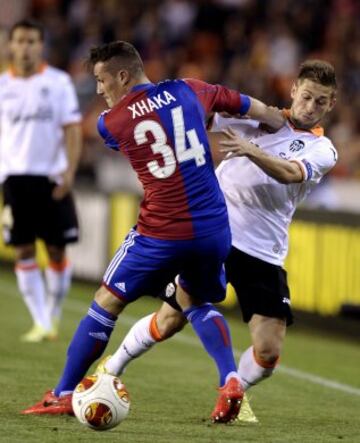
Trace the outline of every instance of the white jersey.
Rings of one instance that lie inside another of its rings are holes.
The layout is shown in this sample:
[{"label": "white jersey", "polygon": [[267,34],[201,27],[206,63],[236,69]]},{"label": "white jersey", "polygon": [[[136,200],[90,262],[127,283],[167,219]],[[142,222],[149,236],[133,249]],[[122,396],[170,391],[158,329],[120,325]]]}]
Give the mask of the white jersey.
[{"label": "white jersey", "polygon": [[289,122],[275,134],[270,134],[259,129],[259,124],[252,120],[244,120],[223,118],[216,114],[212,131],[218,131],[225,127],[230,126],[243,137],[255,143],[268,154],[292,161],[296,161],[300,166],[303,172],[303,183],[282,184],[269,176],[246,157],[236,157],[222,162],[217,169],[216,173],[227,204],[232,234],[232,244],[238,249],[250,255],[272,264],[282,266],[288,251],[288,229],[297,205],[335,164],[337,160],[337,152],[329,139],[322,135],[318,136],[309,131],[295,130]]},{"label": "white jersey", "polygon": [[74,87],[68,74],[58,69],[45,65],[40,72],[26,78],[15,76],[9,71],[0,75],[0,182],[10,175],[36,175],[56,177],[66,170],[68,164],[64,139],[63,127],[67,125],[80,122],[81,118],[78,102]]}]

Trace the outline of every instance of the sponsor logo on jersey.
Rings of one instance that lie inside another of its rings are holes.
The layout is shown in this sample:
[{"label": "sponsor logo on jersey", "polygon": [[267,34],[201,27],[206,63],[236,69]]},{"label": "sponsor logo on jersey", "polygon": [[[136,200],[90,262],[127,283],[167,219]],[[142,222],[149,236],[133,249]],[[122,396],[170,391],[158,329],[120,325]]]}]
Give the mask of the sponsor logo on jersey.
[{"label": "sponsor logo on jersey", "polygon": [[54,114],[53,109],[49,106],[39,106],[37,110],[35,112],[27,114],[18,114],[10,115],[10,119],[12,123],[12,124],[16,124],[20,122],[39,121],[45,121],[52,120],[54,116]]},{"label": "sponsor logo on jersey", "polygon": [[290,145],[290,151],[293,152],[297,152],[304,148],[305,144],[302,140],[293,140],[291,144]]},{"label": "sponsor logo on jersey", "polygon": [[288,160],[292,157],[289,156],[284,152],[280,152],[279,155],[282,159]]},{"label": "sponsor logo on jersey", "polygon": [[120,290],[125,293],[126,291],[126,287],[125,282],[117,282],[119,283],[115,283],[114,286]]}]

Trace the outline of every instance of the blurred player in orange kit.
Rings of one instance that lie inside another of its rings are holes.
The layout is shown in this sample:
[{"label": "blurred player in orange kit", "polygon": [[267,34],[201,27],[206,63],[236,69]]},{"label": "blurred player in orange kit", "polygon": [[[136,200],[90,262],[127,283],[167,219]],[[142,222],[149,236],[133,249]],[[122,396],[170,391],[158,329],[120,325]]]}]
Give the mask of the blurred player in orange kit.
[{"label": "blurred player in orange kit", "polygon": [[[43,59],[44,31],[41,25],[29,20],[24,20],[13,25],[10,32],[9,43],[11,58],[10,68],[0,76],[0,178],[3,183],[4,205],[2,216],[2,227],[4,242],[14,246],[16,254],[15,270],[18,286],[33,319],[33,328],[20,338],[26,342],[39,342],[56,338],[61,314],[62,303],[70,285],[71,271],[66,255],[66,244],[78,240],[78,223],[71,191],[81,149],[81,117],[74,87],[68,74],[47,64]],[[45,270],[45,282],[37,263],[35,242],[38,237],[44,240],[50,262]]]}]

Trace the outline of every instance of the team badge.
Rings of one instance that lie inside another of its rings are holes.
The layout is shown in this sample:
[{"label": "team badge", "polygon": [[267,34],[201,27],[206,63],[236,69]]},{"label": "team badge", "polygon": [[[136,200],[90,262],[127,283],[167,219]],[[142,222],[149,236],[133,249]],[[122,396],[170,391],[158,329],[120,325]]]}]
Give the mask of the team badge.
[{"label": "team badge", "polygon": [[293,152],[297,152],[304,148],[305,145],[303,141],[301,140],[294,140],[290,145],[290,151]]}]

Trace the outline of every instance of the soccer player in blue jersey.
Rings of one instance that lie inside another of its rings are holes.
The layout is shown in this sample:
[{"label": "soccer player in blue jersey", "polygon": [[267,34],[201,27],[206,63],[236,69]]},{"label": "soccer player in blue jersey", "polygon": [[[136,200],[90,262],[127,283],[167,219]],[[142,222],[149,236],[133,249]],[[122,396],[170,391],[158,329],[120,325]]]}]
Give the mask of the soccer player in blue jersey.
[{"label": "soccer player in blue jersey", "polygon": [[225,201],[215,175],[205,125],[206,114],[212,111],[223,111],[233,114],[248,114],[276,128],[283,126],[283,118],[278,112],[247,96],[218,85],[214,86],[198,80],[170,80],[154,84],[146,77],[140,56],[132,45],[126,42],[118,41],[92,49],[89,58],[97,83],[97,91],[106,101],[110,109],[99,117],[98,128],[107,146],[126,155],[144,187],[144,195],[137,224],[130,232],[110,263],[104,275],[103,281],[85,318],[81,321],[68,350],[67,361],[61,378],[54,391],[47,392],[41,402],[22,412],[28,414],[52,414],[71,413],[71,394],[92,363],[101,356],[108,342],[118,316],[125,306],[145,294],[158,294],[178,273],[179,277],[176,300],[208,353],[216,363],[219,373],[219,394],[215,408],[211,415],[213,422],[229,422],[237,416],[243,396],[243,390],[237,374],[228,326],[223,316],[211,303],[223,300],[225,296],[225,280],[223,263],[230,250],[231,238]]}]

